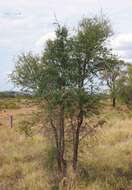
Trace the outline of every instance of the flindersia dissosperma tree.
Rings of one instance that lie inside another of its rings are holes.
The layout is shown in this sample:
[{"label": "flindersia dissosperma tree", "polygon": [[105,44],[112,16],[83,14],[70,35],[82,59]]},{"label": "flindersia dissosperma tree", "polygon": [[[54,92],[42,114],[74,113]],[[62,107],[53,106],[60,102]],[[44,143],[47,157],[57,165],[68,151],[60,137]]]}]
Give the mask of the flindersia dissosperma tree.
[{"label": "flindersia dissosperma tree", "polygon": [[105,43],[111,34],[111,28],[108,21],[104,18],[84,18],[79,24],[77,30],[70,34],[65,26],[61,26],[58,24],[56,32],[56,38],[53,40],[48,40],[43,51],[41,56],[36,56],[30,53],[19,56],[14,70],[11,76],[12,81],[16,83],[17,85],[22,87],[35,93],[43,99],[45,103],[45,108],[47,112],[47,117],[53,132],[55,141],[58,167],[59,172],[64,176],[66,176],[67,162],[65,157],[66,135],[65,136],[67,126],[71,128],[70,133],[72,133],[72,144],[73,148],[72,165],[74,171],[77,172],[78,155],[80,139],[80,132],[84,124],[84,120],[87,114],[94,112],[98,101],[96,85],[93,81],[97,79],[101,71],[105,69],[106,65],[105,58],[108,52]]}]

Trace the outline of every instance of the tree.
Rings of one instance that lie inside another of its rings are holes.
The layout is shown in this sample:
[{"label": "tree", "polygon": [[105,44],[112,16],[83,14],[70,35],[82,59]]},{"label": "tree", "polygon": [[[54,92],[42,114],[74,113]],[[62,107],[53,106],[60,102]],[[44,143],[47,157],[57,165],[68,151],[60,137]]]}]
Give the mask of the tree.
[{"label": "tree", "polygon": [[97,79],[99,75],[99,72],[105,69],[105,64],[104,58],[108,51],[104,43],[111,34],[111,29],[109,23],[106,19],[96,17],[89,19],[85,18],[80,23],[77,31],[72,36],[68,34],[68,29],[64,26],[58,25],[56,32],[56,39],[47,41],[47,43],[41,57],[35,56],[30,53],[26,55],[19,56],[15,70],[11,76],[12,81],[26,89],[34,92],[41,97],[45,101],[48,119],[52,128],[56,144],[58,169],[65,177],[66,173],[67,163],[65,156],[65,138],[66,127],[69,126],[69,120],[72,133],[73,153],[72,163],[73,169],[76,173],[77,168],[80,137],[81,130],[84,126],[84,120],[86,115],[95,112],[95,108],[97,104],[98,98],[96,89],[96,85],[92,82]]},{"label": "tree", "polygon": [[106,83],[110,90],[110,95],[112,99],[112,104],[114,108],[116,105],[116,101],[118,94],[118,80],[122,72],[123,66],[124,66],[124,62],[122,60],[118,59],[118,57],[114,55],[110,54],[112,55],[107,56],[106,61],[107,62],[105,70],[101,73],[103,73],[103,78],[106,82]]},{"label": "tree", "polygon": [[119,98],[124,102],[122,103],[125,103],[130,109],[132,105],[132,66],[129,64],[128,63],[126,70],[125,68],[123,73],[122,71],[122,74],[119,79],[117,84],[118,88],[118,94]]}]

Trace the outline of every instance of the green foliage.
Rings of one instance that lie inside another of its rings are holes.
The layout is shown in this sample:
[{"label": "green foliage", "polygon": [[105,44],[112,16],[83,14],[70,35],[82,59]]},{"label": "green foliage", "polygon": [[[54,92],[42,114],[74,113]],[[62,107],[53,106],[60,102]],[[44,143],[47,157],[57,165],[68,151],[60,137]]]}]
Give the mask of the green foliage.
[{"label": "green foliage", "polygon": [[35,55],[33,55],[30,51],[29,53],[18,56],[16,63],[16,68],[14,72],[10,75],[11,80],[17,85],[22,87],[23,89],[27,90],[31,90],[35,92],[36,92],[37,87],[39,82],[40,67],[39,61],[39,57]]},{"label": "green foliage", "polygon": [[118,96],[118,79],[119,79],[121,74],[122,74],[125,63],[121,60],[119,60],[119,58],[117,56],[113,55],[109,54],[111,55],[109,55],[105,58],[106,60],[106,67],[104,71],[102,71],[102,77],[103,79],[106,83],[110,91],[110,94],[111,98],[117,98]]},{"label": "green foliage", "polygon": [[128,65],[127,70],[126,72],[125,70],[123,74],[118,81],[118,91],[119,97],[128,107],[132,107],[132,66],[130,65]]},{"label": "green foliage", "polygon": [[55,102],[62,101],[66,89],[73,90],[79,87],[85,88],[96,74],[100,70],[104,67],[104,57],[107,52],[104,44],[106,40],[111,34],[111,29],[109,23],[105,18],[84,18],[80,23],[77,32],[74,33],[73,36],[70,36],[66,27],[58,25],[56,32],[56,39],[47,41],[46,47],[40,57],[32,54],[33,53],[23,54],[18,57],[15,70],[11,75],[11,80],[17,84],[22,87],[36,92],[43,97],[48,98],[52,101],[52,98],[56,97],[54,100]]}]

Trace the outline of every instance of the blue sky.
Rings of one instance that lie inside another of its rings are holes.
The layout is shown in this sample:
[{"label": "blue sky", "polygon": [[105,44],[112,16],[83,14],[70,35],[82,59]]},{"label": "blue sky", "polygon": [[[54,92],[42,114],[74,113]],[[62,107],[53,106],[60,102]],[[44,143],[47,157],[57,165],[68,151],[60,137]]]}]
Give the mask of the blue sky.
[{"label": "blue sky", "polygon": [[43,45],[48,38],[54,38],[54,29],[55,29],[53,24],[54,20],[54,15],[55,13],[60,23],[68,25],[71,28],[77,25],[78,21],[84,16],[92,16],[100,14],[102,8],[103,13],[110,19],[114,30],[114,35],[111,44],[115,52],[119,54],[122,58],[132,63],[132,0],[0,0],[0,91],[5,90],[12,90],[13,86],[8,80],[8,74],[12,71],[14,67],[15,61],[17,55],[23,52],[30,51],[41,52]]}]

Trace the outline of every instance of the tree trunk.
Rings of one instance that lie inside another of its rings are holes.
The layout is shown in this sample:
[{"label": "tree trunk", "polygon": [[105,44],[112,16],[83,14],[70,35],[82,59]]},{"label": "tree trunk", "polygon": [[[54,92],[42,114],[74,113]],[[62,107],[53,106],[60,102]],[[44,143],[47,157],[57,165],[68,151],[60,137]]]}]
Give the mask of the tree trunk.
[{"label": "tree trunk", "polygon": [[65,148],[65,138],[64,123],[64,107],[65,106],[61,105],[60,110],[60,117],[59,132],[59,155],[60,159],[59,159],[61,163],[62,170],[63,176],[66,176],[67,170],[66,172],[67,168],[67,163],[65,159],[64,160]]},{"label": "tree trunk", "polygon": [[52,118],[50,118],[50,123],[52,127],[55,139],[57,152],[57,158],[58,170],[62,175],[60,176],[66,176],[67,172],[67,163],[65,159],[64,160],[65,146],[65,138],[64,123],[64,106],[62,105],[60,105],[58,125],[58,127],[55,126],[52,120]]},{"label": "tree trunk", "polygon": [[51,118],[50,119],[50,123],[53,130],[54,135],[55,139],[57,153],[56,157],[58,166],[58,171],[61,172],[62,172],[62,167],[60,154],[59,145],[59,136],[57,130],[57,126],[56,128]]},{"label": "tree trunk", "polygon": [[76,129],[73,130],[73,134],[74,132],[73,137],[73,163],[72,164],[74,172],[76,172],[77,168],[78,160],[78,154],[79,144],[80,130],[81,127],[83,122],[83,112],[81,108],[79,115],[78,116],[78,120],[77,118],[78,121]]},{"label": "tree trunk", "polygon": [[117,98],[113,97],[112,102],[113,107],[117,106],[116,105],[116,99]]},{"label": "tree trunk", "polygon": [[57,150],[57,158],[58,170],[61,174],[62,172],[62,165],[61,161],[60,154],[59,150]]},{"label": "tree trunk", "polygon": [[75,138],[73,144],[73,169],[76,173],[77,167],[78,158],[78,154],[79,140],[79,132],[80,134],[79,129],[78,127],[75,135]]}]

